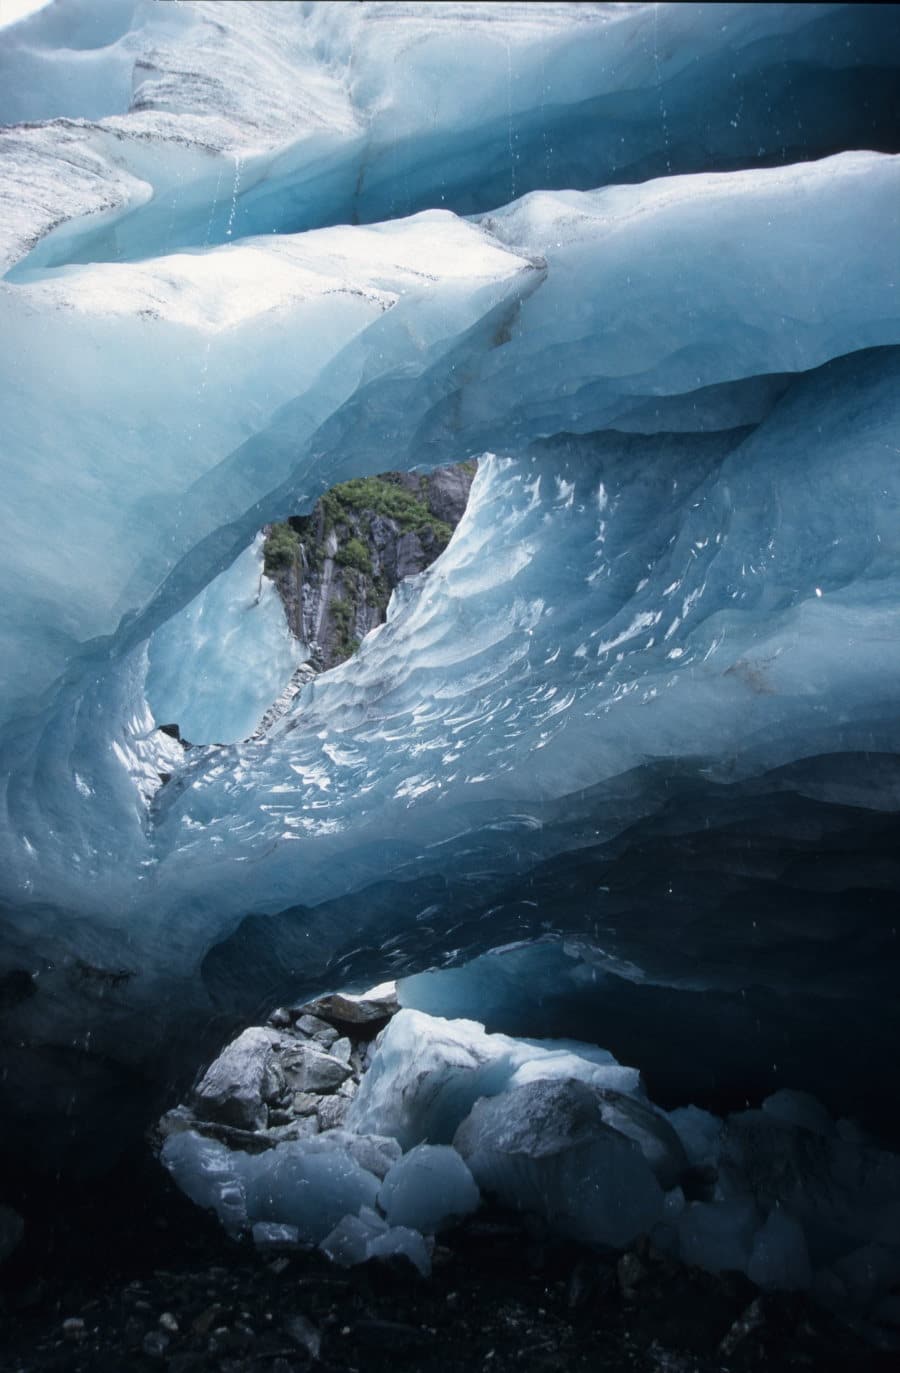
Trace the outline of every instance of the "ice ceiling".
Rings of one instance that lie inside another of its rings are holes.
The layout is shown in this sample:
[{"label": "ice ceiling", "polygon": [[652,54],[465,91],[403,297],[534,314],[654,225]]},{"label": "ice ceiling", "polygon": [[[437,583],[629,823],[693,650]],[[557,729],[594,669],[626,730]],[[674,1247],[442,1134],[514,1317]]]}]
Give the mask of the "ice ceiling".
[{"label": "ice ceiling", "polygon": [[[4,491],[2,558],[4,1015],[30,1066],[8,1066],[6,1089],[19,1102],[36,1069],[55,1085],[39,1108],[51,1114],[77,1089],[121,1091],[121,1073],[172,1071],[183,1029],[251,1013],[282,995],[462,962],[505,943],[540,940],[512,966],[480,959],[457,998],[499,1028],[520,1029],[522,1003],[565,1032],[590,1031],[664,1080],[663,1093],[801,1086],[864,1110],[896,1051],[900,628],[900,142],[896,106],[900,13],[895,5],[148,4],[146,0],[59,0],[0,33],[0,221]],[[405,587],[357,657],[305,688],[266,739],[187,751],[158,730],[147,700],[148,672],[181,699],[226,700],[237,735],[293,666],[267,601],[254,606],[262,523],[308,509],[326,487],[354,475],[471,458],[482,459],[467,516],[439,562]]]}]

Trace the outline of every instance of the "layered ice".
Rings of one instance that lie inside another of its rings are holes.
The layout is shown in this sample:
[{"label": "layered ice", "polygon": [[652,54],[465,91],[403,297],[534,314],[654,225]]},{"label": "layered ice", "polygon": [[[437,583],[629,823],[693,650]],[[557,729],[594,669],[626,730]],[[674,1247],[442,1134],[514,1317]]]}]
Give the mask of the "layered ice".
[{"label": "layered ice", "polygon": [[[280,996],[459,963],[508,941],[533,945],[506,990],[496,957],[457,986],[455,1012],[529,1038],[523,1004],[548,1035],[610,1044],[619,1061],[648,1063],[670,1106],[726,1096],[725,1109],[784,1085],[883,1102],[874,1089],[897,1043],[895,918],[900,562],[896,449],[900,316],[897,285],[896,6],[157,5],[75,0],[45,9],[0,34],[4,369],[2,860],[4,1007],[21,1063],[2,1061],[11,1100],[56,1099],[33,1082],[68,1082],[70,1054],[118,1101],[120,1072],[167,1072],[193,1030]],[[248,739],[295,661],[272,595],[258,584],[258,531],[267,521],[305,512],[335,480],[476,457],[480,465],[468,513],[439,562],[395,594],[386,623],[350,662],[304,687],[266,738]],[[454,1072],[401,1108],[403,1143],[447,1146],[478,1097],[564,1079],[634,1095],[635,1069],[567,1047],[498,1048],[495,1034],[453,1035]],[[747,1221],[724,1228],[758,1272],[803,1272],[801,1246],[779,1217],[763,1241]],[[671,1195],[672,1145],[634,1121],[630,1152]],[[715,1123],[688,1114],[671,1122],[698,1167],[722,1147]],[[714,1234],[730,1197],[685,1197],[685,1233]],[[760,1129],[805,1129],[812,1108],[799,1097],[771,1101]],[[393,1026],[357,1106],[379,1118]],[[315,1169],[339,1169],[353,1216],[372,1199],[351,1169],[314,1153]],[[175,719],[198,747],[186,752],[156,727]],[[551,935],[565,948],[544,980]],[[223,1181],[223,1207],[248,1194]]]},{"label": "layered ice", "polygon": [[295,667],[306,657],[303,646],[291,635],[274,583],[264,576],[261,536],[187,606],[153,633],[148,645],[147,701],[157,721],[178,723],[185,739],[198,742],[236,742],[252,734],[268,706],[278,697]]}]

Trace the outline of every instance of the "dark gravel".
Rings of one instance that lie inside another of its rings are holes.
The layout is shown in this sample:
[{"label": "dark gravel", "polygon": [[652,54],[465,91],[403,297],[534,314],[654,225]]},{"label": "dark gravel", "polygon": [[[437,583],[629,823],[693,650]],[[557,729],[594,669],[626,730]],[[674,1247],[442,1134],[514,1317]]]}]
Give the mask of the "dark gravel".
[{"label": "dark gravel", "polygon": [[96,1245],[82,1233],[82,1250],[58,1242],[46,1273],[33,1251],[9,1269],[0,1310],[0,1368],[5,1373],[120,1373],[124,1370],[177,1373],[351,1373],[534,1370],[651,1370],[665,1373],[742,1373],[747,1370],[798,1369],[884,1373],[897,1367],[896,1355],[875,1350],[802,1297],[763,1298],[746,1279],[687,1270],[641,1247],[623,1257],[603,1256],[568,1245],[544,1242],[513,1217],[483,1212],[441,1240],[430,1281],[403,1264],[338,1270],[316,1253],[262,1255],[224,1239],[214,1224],[164,1188],[155,1200],[164,1210],[132,1231],[129,1245],[110,1220],[98,1227]]}]

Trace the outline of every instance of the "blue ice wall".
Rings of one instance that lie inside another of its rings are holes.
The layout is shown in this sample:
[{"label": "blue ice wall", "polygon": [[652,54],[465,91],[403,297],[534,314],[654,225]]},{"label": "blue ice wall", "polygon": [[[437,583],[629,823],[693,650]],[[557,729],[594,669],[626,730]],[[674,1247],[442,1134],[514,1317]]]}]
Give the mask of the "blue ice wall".
[{"label": "blue ice wall", "polygon": [[[242,1004],[237,966],[248,915],[291,933],[282,970],[310,985],[426,967],[543,933],[574,934],[608,954],[604,975],[733,1000],[752,983],[781,996],[804,963],[785,931],[794,883],[806,893],[797,922],[828,997],[876,1005],[887,1043],[887,999],[849,949],[861,921],[880,970],[896,966],[880,897],[898,886],[883,828],[898,806],[898,229],[900,169],[893,102],[898,9],[892,6],[242,6],[56,5],[0,34],[4,175],[0,219],[4,434],[2,815],[3,969],[34,971],[38,990],[10,1012],[21,1043],[79,1045],[143,1071],[217,1000],[224,1016]],[[266,739],[243,742],[294,661],[270,594],[254,606],[255,540],[264,522],[306,510],[336,480],[477,456],[480,468],[468,514],[439,562],[396,594],[387,621],[355,659],[305,688]],[[726,833],[770,862],[765,899],[729,847]],[[847,861],[814,881],[804,845],[826,852],[842,833]],[[670,923],[690,845],[709,859]],[[156,728],[166,714],[206,745],[185,753]],[[607,864],[620,864],[614,917],[606,914]],[[115,973],[102,999],[78,966]],[[592,881],[566,883],[589,852]]]},{"label": "blue ice wall", "polygon": [[289,681],[292,671],[304,658],[303,646],[291,635],[275,585],[263,575],[262,534],[230,567],[211,582],[189,605],[162,625],[148,640],[147,701],[157,721],[179,723],[183,738],[192,741],[233,743],[251,735],[265,712]]}]

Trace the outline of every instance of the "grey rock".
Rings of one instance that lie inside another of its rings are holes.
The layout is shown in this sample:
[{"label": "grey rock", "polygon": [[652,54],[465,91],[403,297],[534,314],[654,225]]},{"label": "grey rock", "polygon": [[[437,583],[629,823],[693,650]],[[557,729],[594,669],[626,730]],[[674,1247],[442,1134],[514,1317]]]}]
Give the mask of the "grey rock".
[{"label": "grey rock", "polygon": [[307,1353],[312,1360],[318,1360],[320,1356],[322,1339],[321,1334],[317,1327],[305,1316],[298,1314],[288,1319],[285,1323],[285,1329],[292,1340]]},{"label": "grey rock", "polygon": [[[455,528],[464,513],[476,466],[470,462],[430,473],[389,472],[375,479],[387,487],[403,487],[419,506],[415,529],[407,526],[411,523],[359,505],[355,500],[319,501],[309,515],[289,519],[297,540],[295,558],[289,564],[269,571],[282,601],[288,625],[296,638],[306,645],[310,660],[303,667],[309,672],[327,670],[348,657],[354,643],[384,621],[390,595],[405,578],[422,573],[444,549],[448,527]],[[303,683],[295,686],[293,677],[286,691],[287,705],[280,701],[270,709],[254,737],[259,737],[282,715]],[[352,556],[343,557],[352,539]]]},{"label": "grey rock", "polygon": [[671,1124],[660,1111],[635,1097],[609,1089],[598,1090],[599,1117],[608,1125],[636,1143],[665,1191],[678,1183],[689,1166],[685,1149]]},{"label": "grey rock", "polygon": [[318,1115],[312,1114],[293,1119],[290,1124],[282,1125],[260,1132],[260,1136],[269,1141],[274,1145],[289,1140],[308,1138],[316,1135],[319,1131]]},{"label": "grey rock", "polygon": [[319,1095],[309,1092],[296,1092],[293,1097],[292,1109],[295,1116],[302,1117],[313,1115],[317,1112],[321,1099]]},{"label": "grey rock", "polygon": [[326,1048],[330,1047],[339,1037],[339,1032],[324,1020],[314,1015],[308,1014],[302,1014],[294,1021],[294,1028],[296,1032],[321,1044]]},{"label": "grey rock", "polygon": [[281,1096],[285,1089],[285,1078],[275,1052],[275,1045],[280,1043],[278,1031],[253,1026],[246,1030],[224,1050],[209,1068],[194,1092],[194,1100],[197,1113],[205,1118],[251,1130],[265,1127],[268,1117],[267,1103]]},{"label": "grey rock", "polygon": [[352,1047],[350,1039],[345,1036],[336,1040],[331,1046],[329,1052],[341,1061],[349,1065],[351,1058]]},{"label": "grey rock", "polygon": [[327,1093],[335,1090],[352,1074],[349,1064],[340,1060],[311,1042],[297,1042],[282,1053],[280,1063],[284,1082],[291,1093]]},{"label": "grey rock", "polygon": [[198,1124],[194,1114],[186,1105],[180,1105],[165,1113],[159,1120],[157,1128],[160,1138],[164,1139],[191,1129],[196,1129]]},{"label": "grey rock", "polygon": [[396,552],[396,572],[398,580],[403,580],[407,577],[415,575],[427,565],[424,547],[416,531],[410,531],[403,534],[398,538]]},{"label": "grey rock", "polygon": [[341,1031],[348,1032],[381,1028],[399,1009],[395,984],[389,983],[375,994],[354,995],[341,993],[328,994],[306,1004],[301,1008],[304,1013],[313,1015],[335,1026]]},{"label": "grey rock", "polygon": [[321,1096],[318,1111],[319,1127],[322,1132],[343,1126],[349,1107],[350,1102],[348,1098],[336,1095]]},{"label": "grey rock", "polygon": [[453,1145],[466,1161],[478,1186],[507,1205],[537,1214],[556,1232],[588,1244],[623,1248],[651,1229],[662,1216],[664,1193],[637,1144],[599,1118],[599,1091],[577,1080],[539,1080],[478,1101],[455,1133]]},{"label": "grey rock", "polygon": [[161,1360],[165,1359],[167,1351],[171,1342],[169,1336],[162,1329],[146,1333],[142,1346],[144,1353],[151,1358]]}]

